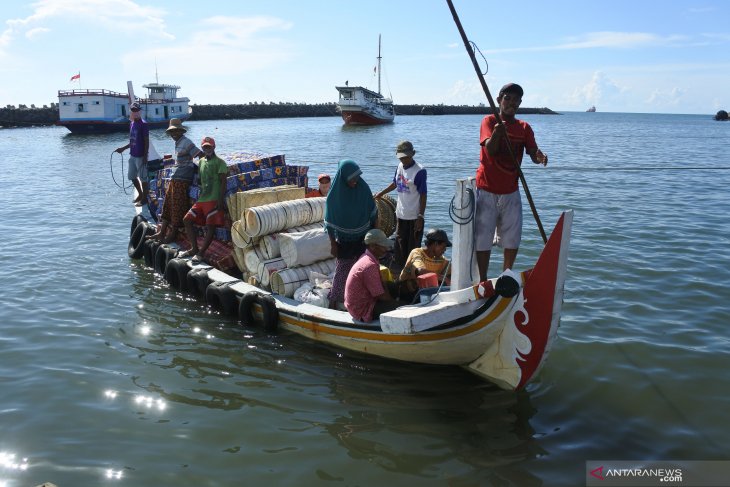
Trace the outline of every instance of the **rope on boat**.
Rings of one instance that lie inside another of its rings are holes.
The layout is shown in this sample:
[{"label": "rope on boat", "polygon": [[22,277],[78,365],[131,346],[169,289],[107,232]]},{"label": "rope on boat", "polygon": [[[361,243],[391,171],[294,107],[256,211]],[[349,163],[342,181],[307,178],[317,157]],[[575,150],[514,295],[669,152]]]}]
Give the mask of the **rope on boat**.
[{"label": "rope on boat", "polygon": [[[120,184],[116,179],[114,175],[113,164],[113,154],[117,151],[113,151],[110,155],[110,171],[113,180],[117,187],[123,189],[124,193],[128,194],[126,190],[132,188],[133,184],[130,182],[129,186],[125,186],[124,183]],[[120,155],[120,164],[122,176],[121,179],[123,181],[125,180],[124,169],[124,158],[123,154],[119,153]]]},{"label": "rope on boat", "polygon": [[[468,201],[467,205],[462,208],[455,208],[455,202],[456,194],[452,198],[449,207],[449,217],[453,223],[460,225],[465,225],[470,224],[473,226],[472,237],[472,248],[469,267],[470,271],[470,278],[473,282],[473,266],[474,252],[476,237],[476,222],[475,218],[476,200],[474,189],[468,188],[466,190]],[[456,211],[468,211],[467,217],[457,216]]]}]

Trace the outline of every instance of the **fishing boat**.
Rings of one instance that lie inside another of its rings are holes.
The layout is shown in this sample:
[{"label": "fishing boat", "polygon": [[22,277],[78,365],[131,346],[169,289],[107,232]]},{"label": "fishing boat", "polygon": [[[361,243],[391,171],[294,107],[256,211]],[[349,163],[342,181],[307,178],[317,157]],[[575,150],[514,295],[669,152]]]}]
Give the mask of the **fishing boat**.
[{"label": "fishing boat", "polygon": [[[521,389],[534,378],[545,361],[556,338],[562,304],[572,222],[572,211],[563,212],[533,268],[520,272],[507,271],[491,280],[478,282],[473,248],[474,178],[456,181],[454,212],[452,276],[450,290],[433,289],[414,304],[407,303],[372,322],[354,320],[349,313],[298,299],[294,288],[318,275],[326,275],[334,270],[333,259],[290,269],[260,254],[267,246],[259,248],[251,243],[263,233],[288,228],[285,219],[300,218],[291,225],[320,222],[325,198],[309,198],[275,202],[247,208],[231,228],[232,237],[242,254],[247,267],[251,256],[262,273],[256,279],[219,264],[224,260],[218,251],[206,253],[204,262],[194,263],[191,258],[175,258],[179,249],[190,248],[184,241],[165,246],[143,238],[154,230],[155,204],[147,205],[135,216],[130,230],[129,255],[133,258],[144,258],[147,266],[162,274],[173,287],[196,294],[212,306],[250,326],[262,326],[269,332],[289,332],[344,349],[396,360],[427,364],[460,366],[507,390]],[[277,201],[272,188],[237,192],[227,197],[229,215],[237,214],[235,198],[270,196],[269,201]],[[237,186],[250,180],[242,172],[228,177]],[[267,168],[260,165],[266,158],[251,158],[259,166],[247,166],[259,175]],[[304,190],[296,180],[287,180],[293,189],[280,189],[280,193]],[[164,188],[165,169],[161,169],[154,187]],[[283,174],[302,173],[301,169],[271,171]],[[280,254],[285,254],[283,236],[279,234]],[[273,169],[287,167],[271,163]],[[248,226],[241,232],[240,224]]]},{"label": "fishing boat", "polygon": [[143,85],[147,90],[147,97],[139,98],[135,97],[131,81],[127,81],[128,92],[124,93],[103,89],[58,90],[59,121],[55,123],[65,127],[73,133],[104,133],[129,131],[129,105],[135,101],[141,105],[142,118],[149,123],[150,128],[159,128],[168,127],[170,118],[178,118],[185,121],[190,115],[189,98],[176,96],[180,86],[156,82]]},{"label": "fishing boat", "polygon": [[392,99],[384,97],[381,93],[381,46],[379,37],[379,44],[376,70],[378,75],[378,91],[376,92],[360,86],[350,87],[347,82],[345,86],[335,86],[339,93],[338,109],[346,125],[374,125],[390,123],[394,121],[395,113]]},{"label": "fishing boat", "polygon": [[586,111],[587,112],[596,112],[596,107],[594,106],[589,107]]}]

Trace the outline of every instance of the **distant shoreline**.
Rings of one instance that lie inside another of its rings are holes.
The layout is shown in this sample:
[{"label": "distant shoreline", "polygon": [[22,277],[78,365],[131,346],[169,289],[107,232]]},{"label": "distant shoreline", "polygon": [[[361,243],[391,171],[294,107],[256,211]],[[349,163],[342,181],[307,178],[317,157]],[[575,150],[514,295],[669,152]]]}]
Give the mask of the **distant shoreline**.
[{"label": "distant shoreline", "polygon": [[[262,119],[271,118],[322,117],[340,117],[335,103],[310,104],[294,103],[257,103],[253,102],[246,104],[192,105],[192,114],[189,121],[202,120]],[[0,127],[20,127],[53,125],[59,120],[57,103],[52,103],[51,106],[40,107],[20,105],[16,107],[9,105],[0,109]],[[482,105],[475,106],[461,105],[433,105],[414,104],[410,105],[395,105],[396,115],[445,115],[486,114],[491,113],[490,107]],[[517,114],[535,114],[558,115],[560,114],[544,106],[543,108],[520,108]]]}]

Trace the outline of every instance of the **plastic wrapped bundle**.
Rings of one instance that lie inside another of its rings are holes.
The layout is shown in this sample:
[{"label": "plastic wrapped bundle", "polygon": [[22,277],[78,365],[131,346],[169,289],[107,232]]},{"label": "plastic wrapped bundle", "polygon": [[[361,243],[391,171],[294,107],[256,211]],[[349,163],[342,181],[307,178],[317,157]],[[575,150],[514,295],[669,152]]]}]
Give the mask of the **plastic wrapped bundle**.
[{"label": "plastic wrapped bundle", "polygon": [[315,262],[332,258],[330,240],[324,229],[316,229],[302,232],[290,233],[283,233],[279,235],[279,243],[281,256],[289,268],[309,265]]},{"label": "plastic wrapped bundle", "polygon": [[281,231],[287,228],[306,225],[323,220],[326,198],[308,198],[282,202],[251,208],[245,210],[245,226],[244,231],[248,236],[253,238]]},{"label": "plastic wrapped bundle", "polygon": [[269,286],[271,277],[274,274],[278,271],[285,269],[286,265],[283,259],[277,258],[279,259],[273,259],[267,260],[260,262],[256,275],[259,280],[263,286]]},{"label": "plastic wrapped bundle", "polygon": [[253,246],[246,248],[243,252],[245,266],[248,271],[252,273],[258,273],[261,262],[267,260],[262,253],[258,244]]},{"label": "plastic wrapped bundle", "polygon": [[322,222],[316,222],[309,225],[291,228],[284,230],[283,232],[266,235],[261,238],[260,244],[261,250],[265,258],[270,259],[282,256],[281,255],[280,246],[278,238],[281,233],[291,233],[302,232],[310,230],[320,229],[324,228]]},{"label": "plastic wrapped bundle", "polygon": [[303,283],[308,282],[310,273],[315,272],[322,274],[328,275],[335,271],[335,259],[329,259],[311,264],[307,266],[294,268],[287,268],[273,273],[270,277],[271,292],[288,297],[292,297],[294,293]]}]

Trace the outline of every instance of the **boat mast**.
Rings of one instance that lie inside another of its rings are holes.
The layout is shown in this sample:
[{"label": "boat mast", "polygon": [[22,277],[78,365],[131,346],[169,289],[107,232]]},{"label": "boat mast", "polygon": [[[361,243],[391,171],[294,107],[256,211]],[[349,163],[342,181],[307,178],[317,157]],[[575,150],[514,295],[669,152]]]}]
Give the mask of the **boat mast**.
[{"label": "boat mast", "polygon": [[379,39],[378,58],[377,56],[378,64],[377,68],[378,74],[378,93],[381,94],[381,34],[379,34]]}]

